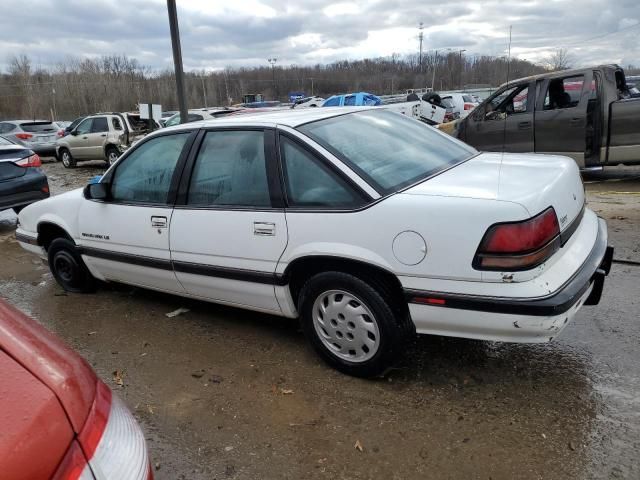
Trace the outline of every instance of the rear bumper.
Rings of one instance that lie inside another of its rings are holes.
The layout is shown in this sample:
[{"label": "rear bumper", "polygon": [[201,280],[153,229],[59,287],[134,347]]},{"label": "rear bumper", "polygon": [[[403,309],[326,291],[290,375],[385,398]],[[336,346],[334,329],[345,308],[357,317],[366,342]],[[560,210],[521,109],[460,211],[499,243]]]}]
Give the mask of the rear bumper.
[{"label": "rear bumper", "polygon": [[35,202],[49,197],[49,191],[47,178],[40,170],[33,168],[28,168],[25,175],[8,180],[0,184],[0,210],[28,205]]},{"label": "rear bumper", "polygon": [[528,342],[547,341],[556,336],[573,317],[581,305],[597,305],[601,297],[605,278],[610,271],[613,254],[613,247],[606,245],[608,240],[606,224],[603,219],[598,219],[598,233],[594,246],[584,263],[564,285],[556,291],[543,297],[527,298],[515,298],[492,296],[480,296],[451,293],[405,289],[405,294],[417,332],[500,341]]},{"label": "rear bumper", "polygon": [[47,144],[28,144],[28,147],[36,153],[41,156],[56,156],[56,143],[49,143]]}]

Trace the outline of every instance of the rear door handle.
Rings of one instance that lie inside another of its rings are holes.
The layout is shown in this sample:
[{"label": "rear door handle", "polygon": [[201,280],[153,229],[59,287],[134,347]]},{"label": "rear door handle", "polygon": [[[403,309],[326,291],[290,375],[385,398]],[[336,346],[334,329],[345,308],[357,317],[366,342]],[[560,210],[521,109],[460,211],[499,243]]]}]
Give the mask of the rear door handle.
[{"label": "rear door handle", "polygon": [[275,236],[276,230],[275,223],[267,222],[254,222],[254,235],[259,236]]},{"label": "rear door handle", "polygon": [[580,125],[583,123],[583,119],[581,118],[573,118],[570,120],[570,124],[573,125]]},{"label": "rear door handle", "polygon": [[87,136],[83,136],[82,139],[87,139],[88,137]]},{"label": "rear door handle", "polygon": [[167,217],[163,216],[152,216],[151,219],[151,224],[152,228],[166,228],[167,226]]},{"label": "rear door handle", "polygon": [[529,121],[523,121],[518,123],[518,128],[521,129],[527,129],[531,127],[532,123]]},{"label": "rear door handle", "polygon": [[99,136],[103,137],[106,137],[108,135],[104,133]]}]

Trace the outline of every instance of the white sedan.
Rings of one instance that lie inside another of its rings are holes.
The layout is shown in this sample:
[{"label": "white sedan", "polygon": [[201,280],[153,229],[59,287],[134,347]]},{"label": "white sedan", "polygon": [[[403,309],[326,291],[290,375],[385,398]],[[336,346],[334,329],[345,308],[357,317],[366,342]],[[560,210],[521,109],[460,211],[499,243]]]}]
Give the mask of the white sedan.
[{"label": "white sedan", "polygon": [[293,110],[239,116],[176,126],[150,134],[122,156],[97,183],[31,205],[21,212],[16,237],[24,248],[46,258],[57,281],[69,292],[92,292],[97,280],[118,282],[292,318],[300,317],[304,331],[319,354],[334,367],[351,375],[374,376],[383,373],[403,350],[408,337],[416,333],[510,342],[546,342],[556,337],[583,304],[598,304],[614,250],[607,246],[607,224],[585,206],[585,195],[576,163],[569,158],[528,154],[482,153],[420,122],[379,108]]}]

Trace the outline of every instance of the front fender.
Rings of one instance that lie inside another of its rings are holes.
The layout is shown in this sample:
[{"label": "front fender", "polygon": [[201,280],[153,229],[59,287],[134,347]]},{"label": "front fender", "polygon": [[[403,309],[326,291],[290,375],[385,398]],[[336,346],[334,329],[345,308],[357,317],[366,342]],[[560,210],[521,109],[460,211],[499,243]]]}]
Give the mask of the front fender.
[{"label": "front fender", "polygon": [[51,223],[65,230],[74,240],[79,238],[78,215],[81,202],[85,200],[82,193],[82,189],[77,189],[35,203],[22,210],[19,215],[20,229],[24,232],[35,236],[38,232],[39,226],[44,223]]}]

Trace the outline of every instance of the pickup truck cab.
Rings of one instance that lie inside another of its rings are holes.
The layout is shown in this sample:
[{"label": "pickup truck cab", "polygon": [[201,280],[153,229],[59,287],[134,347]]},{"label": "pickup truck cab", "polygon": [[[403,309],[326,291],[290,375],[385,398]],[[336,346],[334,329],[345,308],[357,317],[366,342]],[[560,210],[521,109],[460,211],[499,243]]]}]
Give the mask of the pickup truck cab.
[{"label": "pickup truck cab", "polygon": [[623,70],[615,64],[583,69],[559,71],[511,81],[503,85],[468,116],[457,124],[453,135],[482,151],[528,152],[559,154],[573,158],[581,169],[620,164],[640,164],[640,98],[634,98],[627,85]]},{"label": "pickup truck cab", "polygon": [[152,120],[142,119],[138,113],[118,113],[112,112],[91,115],[86,117],[81,121],[65,136],[56,141],[56,154],[66,168],[74,168],[79,161],[94,160],[104,160],[111,166],[127,148],[150,132],[161,127]]}]

